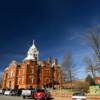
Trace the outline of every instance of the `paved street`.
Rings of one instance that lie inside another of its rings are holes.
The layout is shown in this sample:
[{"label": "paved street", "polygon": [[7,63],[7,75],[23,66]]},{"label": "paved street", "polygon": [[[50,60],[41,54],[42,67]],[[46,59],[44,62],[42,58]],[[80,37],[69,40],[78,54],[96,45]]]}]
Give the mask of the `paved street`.
[{"label": "paved street", "polygon": [[[11,96],[0,96],[0,100],[23,100],[23,98],[22,97],[18,97],[14,96],[15,97]],[[55,99],[50,99],[53,100],[72,100],[70,99],[64,98],[60,98],[56,97]],[[24,99],[27,100],[34,100],[32,99],[28,98],[30,99]]]},{"label": "paved street", "polygon": [[[0,96],[0,100],[24,100],[22,97],[10,96]],[[63,97],[56,97],[52,99],[50,100],[73,100],[71,98]],[[97,95],[96,98],[91,96],[92,97],[90,97],[86,100],[100,100],[100,97],[97,98]],[[34,99],[26,98],[28,99],[24,99],[27,100],[32,100]]]},{"label": "paved street", "polygon": [[[21,97],[17,97],[13,96],[15,97],[9,96],[0,96],[0,100],[23,100],[23,98]],[[27,100],[28,100],[28,99],[27,98]],[[29,98],[29,100],[30,100],[30,99]]]}]

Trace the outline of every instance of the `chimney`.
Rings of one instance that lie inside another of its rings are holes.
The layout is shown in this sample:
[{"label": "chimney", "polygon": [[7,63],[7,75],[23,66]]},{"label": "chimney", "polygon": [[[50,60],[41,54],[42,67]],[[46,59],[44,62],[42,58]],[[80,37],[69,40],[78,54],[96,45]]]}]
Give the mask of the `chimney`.
[{"label": "chimney", "polygon": [[58,59],[56,57],[54,60],[54,64],[57,65],[58,65]]},{"label": "chimney", "polygon": [[48,59],[48,63],[51,64],[51,57],[49,55]]}]

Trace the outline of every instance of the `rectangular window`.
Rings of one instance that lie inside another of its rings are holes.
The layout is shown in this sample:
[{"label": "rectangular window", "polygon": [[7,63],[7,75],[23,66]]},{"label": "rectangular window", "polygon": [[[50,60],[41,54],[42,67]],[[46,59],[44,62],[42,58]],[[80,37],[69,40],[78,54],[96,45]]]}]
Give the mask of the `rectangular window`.
[{"label": "rectangular window", "polygon": [[18,76],[20,76],[21,69],[20,71],[19,69]]},{"label": "rectangular window", "polygon": [[12,74],[13,74],[11,71],[10,76],[12,79]]},{"label": "rectangular window", "polygon": [[32,76],[30,76],[30,81],[29,79],[30,83],[33,83],[34,79],[34,77]]},{"label": "rectangular window", "polygon": [[22,73],[22,75],[24,75],[24,71],[25,72],[23,68]]},{"label": "rectangular window", "polygon": [[[10,74],[8,74],[8,78],[10,78]],[[6,75],[5,78],[6,80]]]},{"label": "rectangular window", "polygon": [[34,73],[34,69],[31,69],[30,72],[32,75]]},{"label": "rectangular window", "polygon": [[22,84],[23,84],[25,79],[23,75],[22,78]]},{"label": "rectangular window", "polygon": [[15,77],[15,72],[11,73],[14,75],[11,76]]},{"label": "rectangular window", "polygon": [[19,77],[17,83],[19,86],[21,82],[20,78]]}]

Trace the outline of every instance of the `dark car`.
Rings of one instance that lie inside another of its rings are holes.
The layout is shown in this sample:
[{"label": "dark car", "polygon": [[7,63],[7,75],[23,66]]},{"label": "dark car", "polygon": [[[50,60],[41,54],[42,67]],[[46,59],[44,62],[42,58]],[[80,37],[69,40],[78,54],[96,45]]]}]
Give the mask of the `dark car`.
[{"label": "dark car", "polygon": [[20,89],[14,89],[10,90],[10,96],[21,96],[22,90]]},{"label": "dark car", "polygon": [[21,96],[22,93],[22,89],[17,89],[16,94],[16,96]]},{"label": "dark car", "polygon": [[4,94],[6,90],[7,89],[2,89],[2,95],[4,95]]},{"label": "dark car", "polygon": [[13,89],[10,91],[10,96],[16,96],[17,92],[17,90]]},{"label": "dark car", "polygon": [[34,99],[37,100],[48,100],[50,97],[50,92],[46,91],[48,90],[42,89],[37,89],[35,93],[34,91]]}]

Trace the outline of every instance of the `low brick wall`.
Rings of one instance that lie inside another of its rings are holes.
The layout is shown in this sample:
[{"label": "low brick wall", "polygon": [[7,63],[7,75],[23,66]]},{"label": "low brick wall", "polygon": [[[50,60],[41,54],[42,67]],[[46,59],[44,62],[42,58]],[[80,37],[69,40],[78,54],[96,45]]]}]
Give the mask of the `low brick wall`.
[{"label": "low brick wall", "polygon": [[52,90],[51,95],[53,97],[60,97],[71,98],[73,96],[71,95],[73,94],[69,93],[64,92],[66,93],[62,92],[53,92]]},{"label": "low brick wall", "polygon": [[[72,92],[69,91],[69,92],[65,90],[63,91],[64,90],[60,91],[51,91],[51,96],[55,98],[55,97],[64,98],[62,99],[66,98],[71,99],[72,97]],[[100,95],[87,94],[86,98],[87,96],[87,100],[100,100]]]},{"label": "low brick wall", "polygon": [[[59,93],[53,92],[52,91],[51,96],[55,98],[55,97],[59,97],[63,99],[65,98],[70,99],[72,98],[72,94],[64,93]],[[87,95],[86,98],[87,96],[87,100],[100,100],[100,95]]]},{"label": "low brick wall", "polygon": [[100,95],[87,95],[87,100],[100,100]]}]

